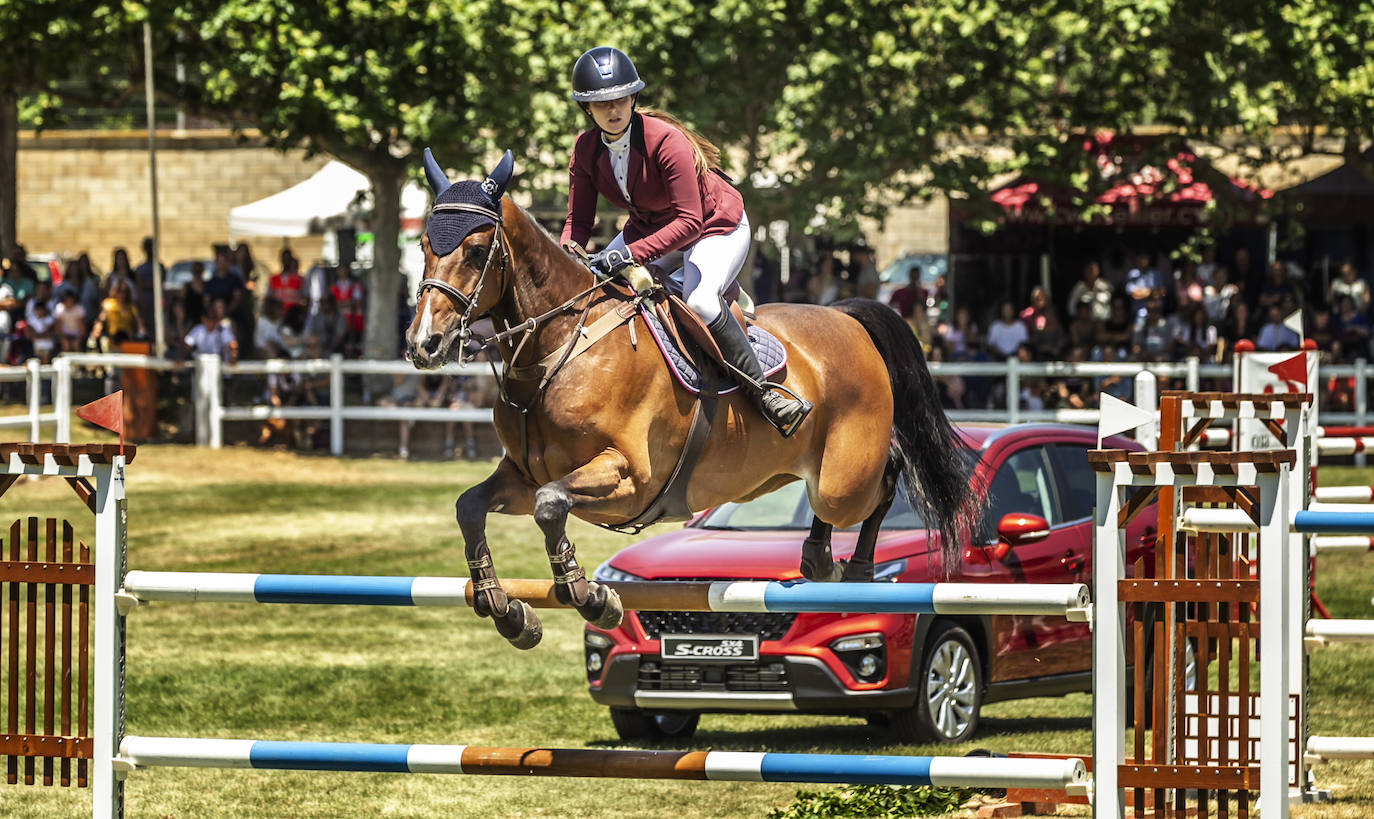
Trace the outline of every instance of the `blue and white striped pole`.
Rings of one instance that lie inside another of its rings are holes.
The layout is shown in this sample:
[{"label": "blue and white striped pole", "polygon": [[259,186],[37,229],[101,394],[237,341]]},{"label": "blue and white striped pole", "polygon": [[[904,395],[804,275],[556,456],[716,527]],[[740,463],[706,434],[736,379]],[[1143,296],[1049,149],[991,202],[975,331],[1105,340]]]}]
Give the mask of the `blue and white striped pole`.
[{"label": "blue and white striped pole", "polygon": [[513,775],[850,784],[925,785],[974,788],[1029,788],[1086,792],[1089,779],[1081,759],[1058,759],[906,756],[519,748],[504,748],[452,745],[404,745],[146,737],[128,736],[119,747],[122,767],[190,767],[490,775]]},{"label": "blue and white striped pole", "polygon": [[[1014,614],[1064,616],[1073,621],[1087,622],[1092,604],[1085,584],[867,583],[820,583],[757,581],[682,582],[636,581],[607,583],[619,593],[626,609],[689,611],[808,613]],[[126,576],[123,594],[141,601],[294,603],[301,604],[409,606],[470,606],[469,582],[466,578],[251,574],[130,571]],[[509,595],[539,608],[563,607],[554,597],[552,580],[509,580],[502,582]]]}]

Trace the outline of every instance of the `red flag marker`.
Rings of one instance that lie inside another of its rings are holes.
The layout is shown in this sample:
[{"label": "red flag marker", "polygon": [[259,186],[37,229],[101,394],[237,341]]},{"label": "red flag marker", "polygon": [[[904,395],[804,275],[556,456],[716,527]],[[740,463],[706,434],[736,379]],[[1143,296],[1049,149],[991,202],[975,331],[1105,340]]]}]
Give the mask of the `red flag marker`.
[{"label": "red flag marker", "polygon": [[120,440],[120,451],[123,456],[124,438],[124,414],[123,389],[78,408],[75,413],[77,417],[105,429],[118,433]]},{"label": "red flag marker", "polygon": [[1300,384],[1304,392],[1307,388],[1307,377],[1306,352],[1300,352],[1292,358],[1277,363],[1268,367],[1268,371],[1286,382]]}]

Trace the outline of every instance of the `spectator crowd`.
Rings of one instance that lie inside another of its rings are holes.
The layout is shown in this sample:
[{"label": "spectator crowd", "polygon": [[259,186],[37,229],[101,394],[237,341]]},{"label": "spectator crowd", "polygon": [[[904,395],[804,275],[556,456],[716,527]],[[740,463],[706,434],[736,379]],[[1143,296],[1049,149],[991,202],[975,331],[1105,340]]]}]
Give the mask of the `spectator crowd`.
[{"label": "spectator crowd", "polygon": [[[1370,285],[1349,260],[1339,266],[1339,274],[1326,286],[1289,263],[1276,259],[1261,275],[1245,249],[1238,249],[1226,263],[1219,263],[1214,248],[1206,248],[1199,263],[1189,258],[1175,262],[1151,252],[1140,252],[1128,262],[1105,270],[1103,261],[1090,261],[1062,300],[1051,299],[1043,286],[1034,286],[1025,304],[1004,298],[981,303],[971,298],[950,312],[942,278],[928,293],[915,280],[892,295],[888,303],[910,320],[935,361],[995,361],[999,360],[1085,362],[1174,362],[1194,356],[1204,362],[1229,362],[1237,340],[1250,339],[1260,351],[1296,350],[1303,339],[1284,320],[1301,309],[1304,337],[1314,343],[1327,363],[1345,363],[1372,356]],[[1026,410],[1093,407],[1099,390],[1130,397],[1130,381],[1114,377],[1038,379],[1026,385],[1017,401]],[[945,403],[952,408],[1005,408],[1004,379],[946,376],[939,379]],[[1327,386],[1331,409],[1341,409],[1353,399],[1353,385],[1334,378]]]},{"label": "spectator crowd", "polygon": [[[248,359],[315,359],[339,355],[356,359],[363,354],[367,293],[350,266],[318,263],[304,272],[290,248],[280,251],[276,273],[256,261],[248,244],[212,247],[212,261],[190,261],[189,275],[169,278],[163,264],[153,265],[153,240],[143,240],[141,261],[135,267],[124,247],[113,250],[108,271],[102,271],[86,252],[62,263],[32,264],[22,245],[0,262],[0,364],[20,364],[33,357],[46,364],[59,352],[151,352],[151,346],[129,347],[129,343],[149,342],[154,335],[157,301],[153,281],[155,267],[164,282],[162,305],[167,357],[180,361],[202,354],[218,355],[226,364]],[[470,407],[490,396],[471,380],[435,375],[421,385],[417,373],[397,378],[393,394],[381,401],[428,407]],[[274,406],[328,405],[327,382],[299,375],[272,375],[260,399]],[[317,439],[321,425],[296,425],[274,420],[263,423],[259,441],[285,440],[305,447],[302,438]],[[472,424],[466,424],[462,453],[475,458],[476,446]],[[402,422],[400,452],[407,455],[411,424]],[[446,424],[445,457],[454,451],[453,424]],[[398,329],[409,323],[409,314],[396,316]]]},{"label": "spectator crowd", "polygon": [[[1370,283],[1346,261],[1327,286],[1286,262],[1276,261],[1261,275],[1243,248],[1221,264],[1213,248],[1203,250],[1201,261],[1176,261],[1145,251],[1121,262],[1089,261],[1062,300],[1036,285],[1024,304],[1009,299],[965,298],[953,309],[942,275],[927,287],[917,266],[905,284],[880,282],[872,249],[861,240],[842,247],[821,241],[808,265],[782,284],[763,253],[756,256],[755,293],[758,302],[782,300],[827,304],[848,297],[882,298],[907,319],[934,361],[1061,361],[1065,362],[1178,361],[1194,356],[1205,362],[1227,362],[1238,339],[1251,338],[1259,350],[1297,349],[1300,339],[1284,319],[1301,308],[1306,338],[1314,340],[1326,361],[1338,363],[1373,357]],[[243,359],[313,359],[339,354],[353,359],[362,355],[367,293],[348,265],[312,265],[304,274],[290,249],[280,251],[275,273],[256,261],[248,245],[213,248],[213,262],[191,261],[189,275],[168,283],[165,270],[152,262],[152,241],[145,238],[137,266],[122,247],[113,251],[108,272],[100,271],[85,252],[41,276],[28,262],[23,248],[0,262],[0,363],[18,364],[33,356],[46,363],[58,352],[119,351],[126,342],[150,339],[155,319],[154,268],[164,277],[163,317],[169,356],[181,360],[208,352],[230,363]],[[392,390],[379,401],[393,406],[489,407],[493,398],[486,380],[415,375],[396,376]],[[1026,409],[1091,407],[1100,390],[1130,398],[1130,379],[1071,377],[1026,379],[1018,403]],[[1005,378],[943,375],[938,380],[946,406],[956,409],[1006,408]],[[270,376],[263,398],[275,406],[328,403],[326,386],[298,376]],[[1353,386],[1334,379],[1325,386],[1334,409],[1353,399]],[[465,424],[461,451],[472,456],[476,448],[473,425]],[[444,455],[460,449],[451,422],[444,429]],[[412,423],[401,422],[399,452],[408,454]],[[410,321],[408,300],[402,298],[397,333]],[[264,443],[285,425],[269,423],[262,428]]]}]

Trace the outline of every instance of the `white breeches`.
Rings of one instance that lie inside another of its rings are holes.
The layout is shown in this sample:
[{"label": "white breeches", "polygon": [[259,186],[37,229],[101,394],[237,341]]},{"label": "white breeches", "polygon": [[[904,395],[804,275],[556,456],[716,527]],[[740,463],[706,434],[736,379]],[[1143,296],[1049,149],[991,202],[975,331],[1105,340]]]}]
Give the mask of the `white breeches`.
[{"label": "white breeches", "polygon": [[[730,234],[704,237],[680,253],[670,253],[651,264],[663,275],[669,275],[681,284],[684,301],[707,324],[715,320],[721,313],[721,297],[739,275],[750,249],[751,233],[747,215],[743,215],[738,226]],[[618,234],[606,248],[624,249],[626,245],[622,234]]]}]

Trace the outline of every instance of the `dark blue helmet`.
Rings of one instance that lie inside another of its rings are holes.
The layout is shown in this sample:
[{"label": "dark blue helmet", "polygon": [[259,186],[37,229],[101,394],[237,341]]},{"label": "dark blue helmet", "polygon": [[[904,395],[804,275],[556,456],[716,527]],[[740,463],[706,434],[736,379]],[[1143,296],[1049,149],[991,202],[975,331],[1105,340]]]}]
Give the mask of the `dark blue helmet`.
[{"label": "dark blue helmet", "polygon": [[576,62],[572,71],[572,99],[579,103],[585,103],[618,99],[640,92],[645,87],[633,63],[625,53],[611,46],[599,46],[585,52]]}]

